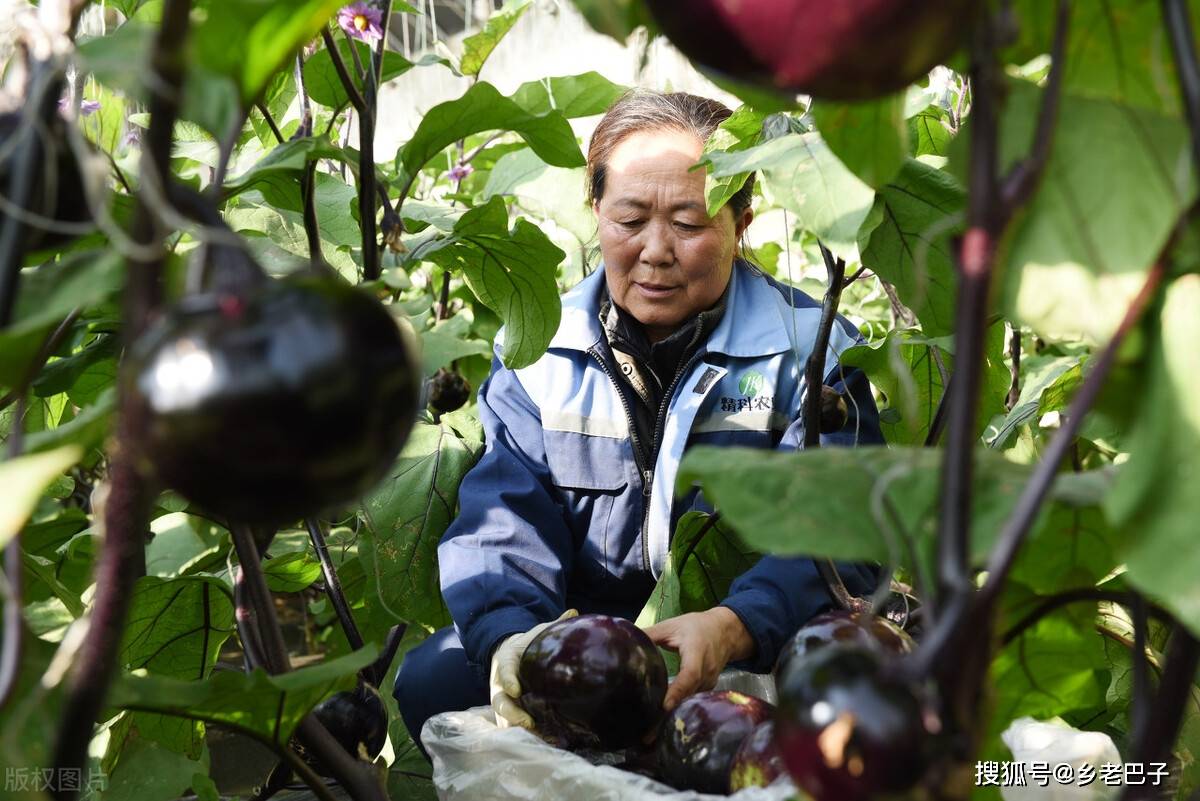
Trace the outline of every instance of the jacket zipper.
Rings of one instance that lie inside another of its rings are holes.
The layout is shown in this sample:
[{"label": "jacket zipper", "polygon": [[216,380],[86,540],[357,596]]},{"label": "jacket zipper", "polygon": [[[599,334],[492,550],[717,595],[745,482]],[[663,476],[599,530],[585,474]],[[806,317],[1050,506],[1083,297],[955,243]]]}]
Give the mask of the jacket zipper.
[{"label": "jacket zipper", "polygon": [[640,528],[642,544],[643,570],[651,571],[648,538],[648,525],[651,495],[654,477],[654,466],[661,444],[662,430],[665,424],[666,413],[675,390],[683,376],[690,370],[701,354],[697,352],[677,371],[660,404],[653,434],[652,449],[648,461],[637,434],[636,425],[630,408],[624,393],[615,376],[599,352],[590,348],[588,352],[595,358],[616,389],[626,416],[635,452],[635,460],[643,481],[643,512]]}]

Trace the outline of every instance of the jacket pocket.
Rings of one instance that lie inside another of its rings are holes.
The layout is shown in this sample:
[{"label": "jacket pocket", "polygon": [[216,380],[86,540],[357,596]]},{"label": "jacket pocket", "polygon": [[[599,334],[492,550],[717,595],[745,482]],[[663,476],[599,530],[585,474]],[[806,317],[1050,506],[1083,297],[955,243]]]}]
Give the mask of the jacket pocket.
[{"label": "jacket pocket", "polygon": [[595,597],[601,594],[617,569],[628,544],[624,543],[630,526],[624,525],[627,515],[613,510],[624,510],[628,505],[629,475],[621,440],[562,432],[546,432],[546,451],[550,477],[567,524],[572,533],[575,550],[571,590],[574,594]]}]

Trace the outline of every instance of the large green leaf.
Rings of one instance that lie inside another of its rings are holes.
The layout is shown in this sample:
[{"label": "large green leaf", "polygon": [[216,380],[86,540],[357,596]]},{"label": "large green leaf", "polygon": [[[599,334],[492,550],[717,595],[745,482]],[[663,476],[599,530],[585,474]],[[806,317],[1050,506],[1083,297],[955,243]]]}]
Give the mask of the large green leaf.
[{"label": "large green leaf", "polygon": [[[278,204],[281,197],[289,199],[282,205],[291,210],[302,211],[298,183],[308,161],[323,158],[345,161],[351,160],[345,151],[331,143],[326,136],[299,138],[279,145],[244,173],[226,182],[224,189],[226,197],[232,197],[252,188],[259,189],[269,200]],[[276,195],[270,194],[274,188]]]},{"label": "large green leaf", "polygon": [[596,31],[609,36],[624,44],[631,33],[639,27],[646,27],[653,33],[656,29],[645,3],[635,0],[574,0],[574,5],[583,15],[587,21]]},{"label": "large green leaf", "polygon": [[121,660],[130,669],[145,668],[153,674],[183,679],[201,679],[210,674],[222,644],[234,631],[234,612],[232,595],[227,585],[212,577],[190,576],[167,579],[146,575],[136,582],[121,647]]},{"label": "large green leaf", "polygon": [[[1015,226],[1007,253],[1003,296],[1014,317],[1047,337],[1084,336],[1103,342],[1117,325],[1183,212],[1196,198],[1195,172],[1191,167],[1187,128],[1180,120],[1110,102],[1069,95],[1063,96],[1052,151],[1037,192]],[[1032,136],[1042,91],[1027,83],[1015,82],[1001,120],[1005,163],[1023,156]]]},{"label": "large green leaf", "polygon": [[814,233],[837,255],[857,261],[859,231],[871,211],[875,191],[848,170],[832,152],[817,132],[788,134],[738,152],[709,154],[715,179],[757,170],[761,172],[764,193],[769,201],[796,213],[799,227]]},{"label": "large green leaf", "polygon": [[946,173],[915,160],[907,160],[893,181],[878,193],[875,207],[881,218],[862,254],[863,263],[896,288],[901,300],[917,315],[926,336],[942,336],[953,332],[956,284],[951,238],[960,228],[966,193]]},{"label": "large green leaf", "polygon": [[591,116],[604,113],[615,100],[627,91],[628,87],[613,83],[597,72],[591,71],[579,75],[543,78],[521,84],[512,96],[512,100],[531,114],[544,114],[555,110],[568,119]]},{"label": "large green leaf", "polygon": [[[714,164],[711,156],[716,153],[731,153],[747,150],[760,142],[763,128],[764,114],[744,105],[734,111],[706,140],[700,162],[704,164]],[[707,173],[705,190],[707,213],[714,217],[725,203],[743,188],[750,174],[749,170],[718,176],[711,171]]]},{"label": "large green leaf", "polygon": [[448,319],[439,321],[430,329],[421,333],[422,345],[422,356],[421,361],[423,372],[426,377],[432,376],[439,368],[448,366],[454,360],[472,355],[491,356],[492,347],[486,341],[470,337],[470,322],[464,315],[456,314]]},{"label": "large green leaf", "polygon": [[915,157],[926,156],[944,157],[948,155],[950,143],[954,135],[949,126],[949,118],[947,113],[936,105],[931,105],[908,119],[910,155]]},{"label": "large green leaf", "polygon": [[[322,48],[306,61],[304,67],[304,78],[305,88],[311,100],[332,109],[341,108],[349,103],[349,97],[338,75],[328,49]],[[410,62],[398,53],[385,50],[381,73],[381,84],[398,77],[414,67],[436,64],[446,64],[445,59],[429,54],[416,62]],[[339,37],[337,47],[342,60],[361,92],[365,91],[361,78],[356,72],[349,42]],[[371,64],[372,50],[364,42],[353,42],[363,65]]]},{"label": "large green leaf", "polygon": [[581,243],[591,242],[596,232],[595,217],[585,203],[585,170],[581,168],[570,169],[550,166],[543,161],[528,147],[501,156],[490,173],[482,195],[488,200],[497,195],[513,196],[524,209],[543,219],[550,219],[571,233]]},{"label": "large green leaf", "polygon": [[444,268],[462,271],[470,288],[480,300],[500,316],[505,326],[503,359],[506,366],[514,369],[531,364],[543,354],[560,321],[561,307],[555,276],[557,266],[565,256],[538,227],[521,218],[510,231],[507,226],[507,211],[501,197],[493,197],[489,202],[466,213],[457,221],[450,236],[428,251],[426,257]]},{"label": "large green leaf", "polygon": [[[762,552],[790,556],[804,554],[849,561],[888,561],[893,557],[907,565],[906,541],[922,553],[933,552],[942,454],[935,449],[908,447],[825,448],[795,452],[764,452],[760,449],[697,447],[687,451],[677,480],[680,491],[698,481],[704,492],[747,543]],[[1033,467],[1010,462],[993,450],[976,449],[972,528],[972,555],[977,560],[984,558],[1007,517]],[[1103,494],[1091,474],[1060,474],[1050,496],[1070,508],[1097,506]]]},{"label": "large green leaf", "polygon": [[[1168,44],[1159,4],[1142,0],[1105,0],[1101,2],[1072,3],[1063,88],[1071,94],[1114,100],[1136,107],[1173,111],[1179,107],[1179,93],[1171,48]],[[1010,60],[1022,62],[1049,51],[1054,31],[1055,4],[1037,0],[1018,0],[1013,5],[1020,33],[1019,42],[1006,54]],[[1193,20],[1200,14],[1200,2],[1189,0]]]},{"label": "large green leaf", "polygon": [[1083,630],[1059,614],[1042,620],[1002,651],[993,662],[991,684],[996,694],[992,728],[1003,729],[1013,720],[1026,715],[1041,719],[1073,712],[1096,712],[1104,709],[1109,677],[1109,665],[1101,638],[1092,632]]},{"label": "large green leaf", "polygon": [[482,30],[463,39],[463,53],[460,64],[460,72],[467,76],[477,76],[489,56],[504,37],[531,6],[530,0],[510,0],[502,9],[489,16]]},{"label": "large green leaf", "polygon": [[562,113],[532,114],[512,100],[502,95],[489,83],[479,82],[472,85],[460,98],[436,105],[425,114],[413,136],[397,155],[396,167],[401,183],[416,175],[423,165],[449,145],[472,134],[490,130],[512,131],[520,135],[546,163],[563,167],[584,167],[585,161],[568,122]]},{"label": "large green leaf", "polygon": [[905,93],[899,93],[875,100],[854,103],[814,102],[812,110],[814,120],[825,142],[846,167],[867,184],[878,189],[888,183],[901,168],[908,154],[909,129],[905,119]]},{"label": "large green leaf", "polygon": [[271,79],[302,46],[314,38],[342,4],[342,0],[251,0],[247,2],[231,3],[210,0],[200,5],[192,35],[192,46],[198,63],[209,70],[232,77],[237,83],[242,100],[247,106],[256,100]]},{"label": "large green leaf", "polygon": [[191,787],[194,774],[207,775],[206,765],[170,749],[143,735],[127,736],[120,739],[122,747],[120,760],[106,777],[103,801],[172,801],[182,796]]},{"label": "large green leaf", "polygon": [[1108,508],[1116,526],[1135,527],[1138,536],[1130,538],[1125,556],[1129,582],[1171,611],[1196,634],[1200,634],[1200,554],[1194,546],[1197,521],[1200,517],[1200,496],[1196,491],[1200,478],[1200,369],[1200,275],[1193,274],[1181,277],[1169,286],[1155,334],[1141,408],[1128,441],[1131,454],[1121,481],[1110,496]]},{"label": "large green leaf", "polygon": [[456,512],[458,487],[463,477],[481,454],[482,442],[463,439],[445,424],[429,424],[418,422],[390,475],[365,501],[363,507],[368,526],[360,535],[359,555],[374,597],[369,603],[382,605],[394,619],[416,623],[433,629],[450,622],[439,589],[436,553],[438,542]]},{"label": "large green leaf", "polygon": [[327,695],[356,686],[356,672],[369,664],[377,657],[378,647],[370,645],[348,655],[283,674],[269,675],[258,669],[248,674],[230,671],[217,671],[204,681],[186,681],[138,672],[121,676],[113,685],[108,702],[113,707],[181,716],[232,727],[265,740],[286,744],[295,727],[309,710]]},{"label": "large green leaf", "polygon": [[838,358],[845,367],[858,367],[864,370],[874,387],[883,393],[885,405],[880,409],[880,422],[887,443],[903,445],[919,445],[925,441],[944,390],[941,372],[937,365],[933,351],[939,349],[943,369],[949,371],[953,368],[950,354],[940,348],[938,343],[921,336],[919,331],[898,329],[890,332],[885,338],[847,349]]},{"label": "large green leaf", "polygon": [[66,257],[61,261],[48,263],[33,270],[23,271],[14,314],[14,321],[0,333],[0,387],[12,387],[22,380],[43,341],[53,328],[74,309],[86,310],[113,295],[124,279],[124,262],[114,251],[91,251]]},{"label": "large green leaf", "polygon": [[55,478],[82,458],[82,449],[73,445],[67,445],[53,451],[23,456],[0,463],[0,547],[6,545],[9,540],[18,533],[35,508],[44,490]]},{"label": "large green leaf", "polygon": [[[27,634],[19,656],[18,670],[12,695],[4,707],[0,709],[0,763],[9,769],[30,766],[43,766],[51,764],[54,741],[60,727],[60,713],[63,684],[48,672],[57,645]],[[23,788],[14,782],[14,786],[6,787],[4,798],[8,801],[45,801],[46,795],[31,783]]]}]

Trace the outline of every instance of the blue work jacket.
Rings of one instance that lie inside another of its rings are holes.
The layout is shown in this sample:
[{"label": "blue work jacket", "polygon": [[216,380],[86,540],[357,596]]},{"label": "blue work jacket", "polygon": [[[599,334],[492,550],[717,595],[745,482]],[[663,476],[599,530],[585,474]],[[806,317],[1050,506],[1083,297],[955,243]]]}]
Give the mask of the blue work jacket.
[{"label": "blue work jacket", "polygon": [[[631,436],[631,411],[598,318],[604,270],[598,269],[562,297],[562,320],[544,355],[532,365],[515,371],[502,366],[503,330],[497,337],[493,369],[478,393],[479,414],[486,436],[486,451],[460,484],[460,513],[443,536],[438,551],[442,592],[470,662],[482,671],[501,638],[556,618],[566,608],[635,618],[648,598],[668,556],[670,537],[679,518],[691,508],[708,509],[696,489],[675,499],[673,491],[682,454],[695,444],[796,449],[803,441],[801,410],[804,370],[818,326],[821,305],[805,294],[773,280],[741,260],[732,271],[724,315],[666,393],[655,434],[657,449],[652,466],[639,470]],[[755,657],[742,665],[761,672],[770,669],[783,642],[810,617],[832,604],[811,558],[765,557],[735,581],[722,604],[738,614],[757,646]],[[826,356],[827,384],[848,394],[849,419],[841,431],[822,437],[822,445],[882,444],[877,412],[865,375],[838,366],[838,354],[861,339],[853,324],[839,317]],[[842,566],[843,577],[852,592],[870,592],[873,573],[865,566]]]}]

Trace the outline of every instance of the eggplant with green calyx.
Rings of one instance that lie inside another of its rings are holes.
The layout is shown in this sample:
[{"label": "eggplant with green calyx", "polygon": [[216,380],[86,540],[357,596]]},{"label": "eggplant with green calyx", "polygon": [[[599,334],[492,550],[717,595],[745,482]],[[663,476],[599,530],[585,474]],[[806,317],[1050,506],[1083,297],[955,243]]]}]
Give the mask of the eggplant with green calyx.
[{"label": "eggplant with green calyx", "polygon": [[667,684],[666,661],[647,635],[629,620],[589,613],[555,623],[541,632],[523,652],[517,673],[521,689],[519,704],[530,714],[539,733],[565,747],[617,750],[636,745],[660,721]]},{"label": "eggplant with green calyx", "polygon": [[865,612],[851,612],[835,610],[815,616],[798,630],[781,648],[774,671],[777,683],[792,661],[801,659],[814,652],[829,645],[841,643],[854,643],[896,654],[910,653],[916,647],[911,637],[897,625],[882,617]]},{"label": "eggplant with green calyx", "polygon": [[945,744],[939,742],[943,724],[928,690],[897,669],[897,657],[860,644],[835,644],[791,662],[779,682],[779,710],[776,718],[775,743],[794,782],[817,801],[861,801],[905,793],[915,787]]},{"label": "eggplant with green calyx", "polygon": [[[68,140],[67,122],[56,114],[43,131],[39,131],[34,123],[25,121],[21,113],[4,113],[0,118],[0,192],[11,192],[10,182],[16,166],[14,161],[21,148],[14,147],[17,137],[38,136],[41,143],[40,166],[34,181],[27,210],[51,223],[73,228],[92,223],[92,216],[87,201],[81,168]],[[30,251],[61,246],[79,236],[32,222],[25,226],[25,250]]]},{"label": "eggplant with green calyx", "polygon": [[786,769],[774,741],[774,721],[768,720],[760,724],[745,738],[735,754],[731,767],[729,782],[729,792],[733,793],[749,787],[767,787],[779,777],[786,774]]},{"label": "eggplant with green calyx", "polygon": [[953,53],[962,44],[974,4],[968,0],[837,0],[696,0],[684,4],[675,0],[647,0],[647,5],[661,30],[683,53],[701,65],[740,81],[831,100],[861,100],[883,96],[907,87]]},{"label": "eggplant with green calyx", "polygon": [[196,504],[229,519],[263,526],[294,521],[352,501],[383,479],[413,426],[419,400],[420,370],[394,319],[379,301],[329,273],[304,271],[280,279],[186,296],[134,344],[124,373],[127,389],[147,412],[147,462],[161,481]]},{"label": "eggplant with green calyx", "polygon": [[774,709],[771,704],[748,694],[728,690],[697,693],[685,699],[665,718],[660,726],[657,743],[659,775],[667,783],[679,789],[718,794],[727,793],[733,761],[742,742],[757,726],[770,718]]},{"label": "eggplant with green calyx", "polygon": [[819,417],[819,429],[821,434],[830,434],[840,431],[846,424],[848,420],[848,408],[844,396],[831,387],[825,385],[821,386],[821,401]]}]

